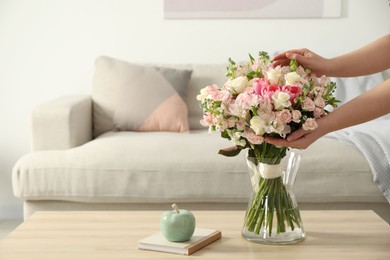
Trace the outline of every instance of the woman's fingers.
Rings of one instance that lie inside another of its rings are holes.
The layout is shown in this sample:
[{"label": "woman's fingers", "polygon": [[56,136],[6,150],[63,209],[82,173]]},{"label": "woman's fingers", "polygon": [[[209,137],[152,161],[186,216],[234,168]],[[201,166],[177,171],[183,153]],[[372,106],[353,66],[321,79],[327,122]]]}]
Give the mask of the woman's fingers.
[{"label": "woman's fingers", "polygon": [[300,63],[301,63],[304,57],[305,53],[307,53],[307,49],[295,49],[293,50],[289,50],[285,52],[279,54],[274,57],[272,65],[275,67],[279,65],[282,66],[288,66],[290,62],[292,59],[296,60]]},{"label": "woman's fingers", "polygon": [[278,146],[289,147],[301,149],[305,149],[313,142],[309,139],[311,138],[306,138],[310,135],[310,131],[306,131],[301,128],[294,132],[289,135],[286,139],[281,138],[265,137],[265,142]]},{"label": "woman's fingers", "polygon": [[309,133],[309,131],[302,130],[304,129],[302,128],[301,128],[297,130],[287,136],[287,141],[291,142],[296,140]]}]

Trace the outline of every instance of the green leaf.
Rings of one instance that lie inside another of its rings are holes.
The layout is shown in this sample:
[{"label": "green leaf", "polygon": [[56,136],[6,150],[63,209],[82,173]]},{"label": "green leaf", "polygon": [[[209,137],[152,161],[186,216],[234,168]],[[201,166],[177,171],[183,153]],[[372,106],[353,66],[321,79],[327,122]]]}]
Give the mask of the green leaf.
[{"label": "green leaf", "polygon": [[226,69],[227,69],[227,73],[225,75],[230,78],[233,79],[235,78],[236,73],[237,69],[236,64],[231,58],[228,58],[228,65]]},{"label": "green leaf", "polygon": [[235,65],[236,64],[229,56],[228,61],[230,65]]},{"label": "green leaf", "polygon": [[242,148],[237,146],[232,146],[234,147],[231,147],[219,150],[218,154],[220,154],[228,157],[232,157],[237,155],[241,152]]},{"label": "green leaf", "polygon": [[291,60],[290,63],[290,71],[296,71],[296,70],[299,66],[298,62],[295,60]]},{"label": "green leaf", "polygon": [[259,53],[259,57],[264,60],[264,61],[268,63],[270,60],[270,58],[267,52],[263,51],[260,51]]},{"label": "green leaf", "polygon": [[254,71],[250,71],[250,72],[246,74],[246,77],[250,80],[254,78],[254,77],[257,73]]},{"label": "green leaf", "polygon": [[255,60],[251,54],[250,53],[248,54],[250,59],[251,64],[254,64]]},{"label": "green leaf", "polygon": [[231,138],[226,130],[222,132],[221,133],[221,137],[226,139],[231,140]]}]

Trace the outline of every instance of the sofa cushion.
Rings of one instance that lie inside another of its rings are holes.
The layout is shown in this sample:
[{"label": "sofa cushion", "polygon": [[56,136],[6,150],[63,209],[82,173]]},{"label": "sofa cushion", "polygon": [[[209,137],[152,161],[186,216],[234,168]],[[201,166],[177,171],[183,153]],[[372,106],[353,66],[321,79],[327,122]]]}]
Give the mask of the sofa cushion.
[{"label": "sofa cushion", "polygon": [[[191,71],[138,65],[107,57],[101,57],[96,60],[94,82],[92,97],[93,101],[94,131],[95,137],[105,132],[113,130],[128,131],[167,131],[184,132],[188,131],[188,111],[185,103],[180,95],[185,95],[185,89],[191,75]],[[174,90],[176,89],[180,90],[180,94]]]},{"label": "sofa cushion", "polygon": [[177,69],[165,67],[155,66],[153,67],[167,80],[180,96],[184,99],[187,97],[188,85],[191,78],[192,70],[186,69]]},{"label": "sofa cushion", "polygon": [[[217,136],[209,136],[205,130],[185,134],[165,132],[150,133],[124,132],[109,132],[82,146],[64,151],[42,151],[30,153],[19,160],[13,170],[14,195],[29,200],[61,200],[85,202],[154,202],[246,202],[250,193],[250,183],[245,160],[245,153],[229,158],[217,154],[218,149],[230,146],[230,142]],[[296,182],[295,193],[299,202],[386,202],[382,194],[372,180],[372,174],[369,166],[363,156],[354,146],[328,138],[322,138],[306,150],[302,151],[303,157]]]},{"label": "sofa cushion", "polygon": [[200,124],[200,121],[203,117],[203,112],[201,108],[200,109],[200,104],[196,97],[199,93],[201,89],[208,85],[215,84],[221,86],[227,81],[226,72],[227,63],[213,64],[154,64],[157,66],[179,70],[187,70],[192,71],[191,79],[188,85],[186,96],[184,99],[188,109],[189,126],[191,130],[196,130],[205,129],[205,127]]}]

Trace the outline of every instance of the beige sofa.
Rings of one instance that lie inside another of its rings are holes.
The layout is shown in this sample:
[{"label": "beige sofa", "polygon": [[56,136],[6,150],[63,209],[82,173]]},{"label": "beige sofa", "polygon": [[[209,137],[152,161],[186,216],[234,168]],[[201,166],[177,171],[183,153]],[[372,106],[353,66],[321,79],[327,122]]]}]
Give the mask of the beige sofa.
[{"label": "beige sofa", "polygon": [[[103,115],[105,123],[112,124],[115,111],[102,112],[101,100],[112,98],[113,86],[119,82],[110,83],[111,78],[101,73],[113,73],[118,67],[101,67],[97,61],[92,95],[65,96],[47,102],[35,108],[32,114],[32,151],[18,160],[13,169],[13,188],[15,196],[23,199],[25,219],[37,210],[108,210],[169,209],[171,203],[175,202],[190,209],[245,209],[250,191],[250,185],[244,154],[231,158],[224,157],[217,154],[218,150],[232,145],[217,134],[209,135],[206,129],[199,124],[202,113],[195,98],[201,88],[212,83],[222,84],[225,80],[225,64],[181,64],[160,66],[190,72],[191,76],[183,98],[188,109],[188,122],[190,131],[184,133],[161,131],[119,131],[114,127],[102,133],[96,133],[97,128],[103,129],[96,120],[102,120],[99,116]],[[301,209],[372,209],[390,222],[390,206],[374,182],[370,167],[362,154],[352,145],[325,136],[302,153],[303,157],[296,182],[295,192]],[[117,62],[106,57],[104,61]],[[121,71],[121,76],[126,70]]]}]

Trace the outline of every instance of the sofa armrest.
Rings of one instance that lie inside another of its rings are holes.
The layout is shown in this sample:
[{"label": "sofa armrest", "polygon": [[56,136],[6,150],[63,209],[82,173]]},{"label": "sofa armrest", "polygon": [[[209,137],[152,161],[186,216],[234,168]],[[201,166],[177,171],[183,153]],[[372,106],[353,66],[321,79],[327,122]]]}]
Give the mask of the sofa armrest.
[{"label": "sofa armrest", "polygon": [[90,96],[82,95],[78,96],[64,96],[44,103],[34,108],[32,114],[32,151],[47,150],[57,150],[73,148],[92,140],[92,101]]}]

